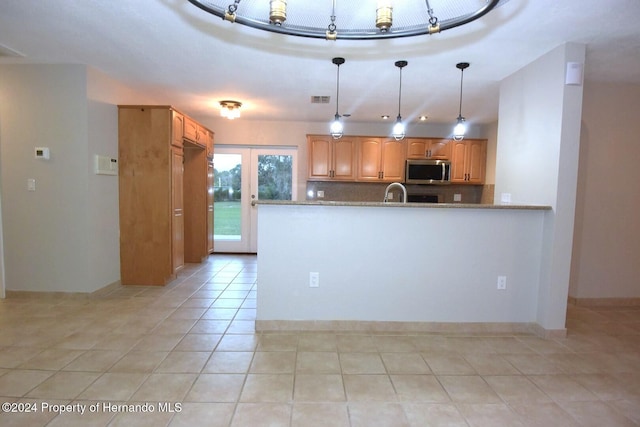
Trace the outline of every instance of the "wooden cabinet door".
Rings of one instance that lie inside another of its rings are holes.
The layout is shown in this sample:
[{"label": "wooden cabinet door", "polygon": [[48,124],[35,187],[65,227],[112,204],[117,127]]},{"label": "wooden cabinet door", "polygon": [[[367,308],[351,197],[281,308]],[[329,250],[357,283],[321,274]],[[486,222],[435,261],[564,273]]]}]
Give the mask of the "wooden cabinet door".
[{"label": "wooden cabinet door", "polygon": [[407,158],[412,159],[423,159],[448,160],[451,156],[451,147],[449,139],[412,138],[413,139],[407,139]]},{"label": "wooden cabinet door", "polygon": [[427,153],[430,159],[441,160],[447,160],[450,158],[451,148],[450,139],[431,139]]},{"label": "wooden cabinet door", "polygon": [[206,151],[206,155],[208,159],[213,159],[214,149],[214,136],[213,132],[207,130],[206,133],[206,145],[205,143]]},{"label": "wooden cabinet door", "polygon": [[464,140],[458,141],[453,140],[452,143],[451,170],[451,181],[457,183],[464,183],[466,180],[466,172],[465,165],[466,151],[467,145]]},{"label": "wooden cabinet door", "polygon": [[183,150],[172,146],[171,167],[172,220],[172,267],[174,273],[184,265],[184,232],[183,199]]},{"label": "wooden cabinet door", "polygon": [[329,137],[313,136],[308,136],[308,152],[309,156],[308,169],[308,175],[309,179],[322,180],[326,180],[330,179],[332,170],[332,142]]},{"label": "wooden cabinet door", "polygon": [[383,141],[379,138],[358,138],[358,163],[357,180],[364,181],[378,181],[381,179],[382,167],[382,157]]},{"label": "wooden cabinet door", "polygon": [[340,139],[332,141],[333,155],[333,179],[336,180],[347,180],[345,181],[355,180],[356,176],[356,142],[355,138],[342,137]]},{"label": "wooden cabinet door", "polygon": [[451,181],[455,183],[463,183],[480,185],[484,183],[486,158],[486,140],[480,140],[466,139],[459,141],[452,141],[451,174]]},{"label": "wooden cabinet door", "polygon": [[486,140],[468,140],[467,144],[467,182],[475,184],[483,184],[485,177],[486,155]]},{"label": "wooden cabinet door", "polygon": [[198,125],[195,121],[188,117],[184,117],[184,137],[192,142],[197,142],[198,138]]},{"label": "wooden cabinet door", "polygon": [[179,147],[183,147],[184,129],[184,116],[177,112],[172,110],[172,138],[171,142],[173,146]]},{"label": "wooden cabinet door", "polygon": [[400,182],[404,181],[405,160],[405,142],[392,139],[384,139],[382,142],[382,170],[381,179],[388,182]]},{"label": "wooden cabinet door", "polygon": [[423,139],[414,138],[406,140],[407,150],[407,158],[412,159],[426,159],[428,151],[428,139]]}]

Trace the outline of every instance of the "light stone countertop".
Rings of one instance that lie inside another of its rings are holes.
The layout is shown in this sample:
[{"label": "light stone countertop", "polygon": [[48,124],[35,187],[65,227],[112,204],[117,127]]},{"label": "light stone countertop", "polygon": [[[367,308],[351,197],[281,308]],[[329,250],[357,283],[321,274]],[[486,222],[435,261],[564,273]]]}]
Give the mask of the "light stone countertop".
[{"label": "light stone countertop", "polygon": [[445,203],[408,203],[386,202],[334,201],[301,201],[279,200],[256,200],[252,201],[252,206],[259,205],[308,206],[340,206],[363,207],[390,207],[413,208],[450,209],[490,209],[531,210],[552,210],[551,206],[541,205],[506,205],[484,204]]}]

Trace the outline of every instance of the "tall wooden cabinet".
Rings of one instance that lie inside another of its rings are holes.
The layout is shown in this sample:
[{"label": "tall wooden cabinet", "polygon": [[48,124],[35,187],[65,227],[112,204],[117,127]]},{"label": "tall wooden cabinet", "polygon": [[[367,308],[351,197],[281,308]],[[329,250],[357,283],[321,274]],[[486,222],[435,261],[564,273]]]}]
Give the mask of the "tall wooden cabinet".
[{"label": "tall wooden cabinet", "polygon": [[184,138],[184,124],[187,117],[169,106],[119,106],[119,201],[121,282],[125,285],[163,285],[173,279],[186,262],[201,262],[208,253],[208,161],[205,147],[195,144]]}]

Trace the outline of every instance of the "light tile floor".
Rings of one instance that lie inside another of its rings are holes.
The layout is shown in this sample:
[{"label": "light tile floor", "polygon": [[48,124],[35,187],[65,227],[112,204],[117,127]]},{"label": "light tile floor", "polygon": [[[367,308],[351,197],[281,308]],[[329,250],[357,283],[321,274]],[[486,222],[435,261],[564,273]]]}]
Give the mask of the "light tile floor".
[{"label": "light tile floor", "polygon": [[0,414],[1,426],[200,426],[421,426],[628,426],[640,424],[640,308],[585,308],[569,306],[567,339],[545,340],[530,335],[475,336],[420,334],[312,333],[255,333],[256,256],[215,255],[202,265],[188,265],[177,280],[166,287],[122,287],[101,298],[13,298],[0,301],[0,401],[8,404]]}]

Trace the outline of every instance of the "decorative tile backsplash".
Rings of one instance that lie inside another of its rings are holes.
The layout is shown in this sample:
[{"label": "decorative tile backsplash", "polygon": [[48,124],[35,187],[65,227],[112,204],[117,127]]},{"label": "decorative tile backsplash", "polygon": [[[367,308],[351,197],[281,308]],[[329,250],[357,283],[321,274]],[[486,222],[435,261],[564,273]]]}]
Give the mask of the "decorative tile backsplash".
[{"label": "decorative tile backsplash", "polygon": [[[359,201],[382,202],[388,183],[370,183],[336,182],[307,181],[307,200],[342,201]],[[486,185],[482,186],[449,184],[451,185],[406,185],[409,194],[432,195],[437,195],[442,203],[472,203],[493,204],[494,185]],[[318,191],[325,193],[323,198],[318,197]],[[460,194],[460,201],[454,200],[456,194]],[[393,189],[394,195],[398,193],[398,189]]]}]

